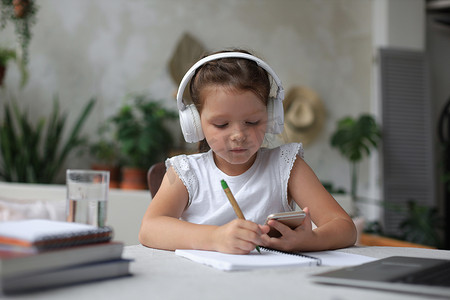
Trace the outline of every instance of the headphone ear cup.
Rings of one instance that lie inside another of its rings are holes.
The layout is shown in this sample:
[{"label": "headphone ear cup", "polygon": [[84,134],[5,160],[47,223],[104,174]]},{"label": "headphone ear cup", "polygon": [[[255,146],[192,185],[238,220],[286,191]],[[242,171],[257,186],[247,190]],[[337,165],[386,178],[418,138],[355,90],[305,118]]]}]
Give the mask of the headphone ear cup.
[{"label": "headphone ear cup", "polygon": [[267,107],[268,116],[267,133],[278,134],[283,132],[284,128],[284,111],[282,102],[278,99],[271,97],[268,102]]},{"label": "headphone ear cup", "polygon": [[197,142],[205,138],[201,126],[200,115],[194,104],[189,104],[191,105],[187,105],[183,111],[179,111],[180,123],[181,129],[186,142],[193,143]]}]

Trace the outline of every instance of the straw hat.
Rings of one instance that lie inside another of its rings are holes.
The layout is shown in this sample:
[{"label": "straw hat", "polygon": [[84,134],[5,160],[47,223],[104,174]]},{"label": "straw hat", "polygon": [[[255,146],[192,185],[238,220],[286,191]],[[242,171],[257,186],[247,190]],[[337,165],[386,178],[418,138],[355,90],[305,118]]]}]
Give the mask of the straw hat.
[{"label": "straw hat", "polygon": [[325,109],[318,95],[312,90],[303,86],[298,86],[291,89],[283,102],[285,122],[284,127],[284,136],[288,142],[301,142],[305,145],[310,144],[320,132],[323,126],[325,119]]}]

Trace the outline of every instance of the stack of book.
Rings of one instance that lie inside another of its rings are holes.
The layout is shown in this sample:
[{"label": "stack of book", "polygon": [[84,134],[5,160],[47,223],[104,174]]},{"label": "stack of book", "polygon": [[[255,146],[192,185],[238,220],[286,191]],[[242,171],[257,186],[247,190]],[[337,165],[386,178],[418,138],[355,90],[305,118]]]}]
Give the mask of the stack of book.
[{"label": "stack of book", "polygon": [[130,260],[122,258],[123,242],[112,241],[113,231],[110,227],[97,227],[84,224],[35,219],[37,220],[9,221],[0,223],[0,293],[7,294],[14,294],[66,285],[125,276],[130,275],[129,270]]}]

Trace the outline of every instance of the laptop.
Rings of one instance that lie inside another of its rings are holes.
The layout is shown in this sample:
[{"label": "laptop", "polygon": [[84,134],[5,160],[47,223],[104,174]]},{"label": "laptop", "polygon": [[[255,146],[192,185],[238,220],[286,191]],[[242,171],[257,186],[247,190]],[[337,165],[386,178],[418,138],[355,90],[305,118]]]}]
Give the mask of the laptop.
[{"label": "laptop", "polygon": [[348,267],[323,273],[312,275],[313,281],[320,283],[386,290],[419,294],[432,295],[450,297],[450,260],[425,258],[397,256],[393,256],[356,266]]}]

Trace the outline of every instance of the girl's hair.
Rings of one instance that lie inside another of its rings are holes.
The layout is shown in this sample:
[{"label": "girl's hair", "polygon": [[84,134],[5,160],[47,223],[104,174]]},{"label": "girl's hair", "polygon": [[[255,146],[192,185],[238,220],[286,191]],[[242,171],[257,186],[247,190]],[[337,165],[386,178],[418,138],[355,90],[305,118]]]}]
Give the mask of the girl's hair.
[{"label": "girl's hair", "polygon": [[[263,68],[259,67],[255,61],[242,58],[221,58],[223,59],[214,60],[206,63],[197,69],[191,81],[189,89],[191,98],[198,111],[201,112],[203,101],[200,96],[203,89],[210,86],[219,86],[226,87],[232,90],[247,91],[252,91],[266,106],[268,101],[271,89],[271,83],[267,72]],[[210,148],[205,139],[199,142],[199,152],[207,152]],[[240,52],[252,54],[244,50],[235,49],[237,50],[223,51],[217,52],[212,54],[228,52]]]}]

